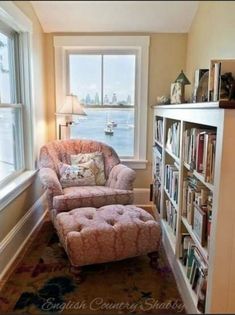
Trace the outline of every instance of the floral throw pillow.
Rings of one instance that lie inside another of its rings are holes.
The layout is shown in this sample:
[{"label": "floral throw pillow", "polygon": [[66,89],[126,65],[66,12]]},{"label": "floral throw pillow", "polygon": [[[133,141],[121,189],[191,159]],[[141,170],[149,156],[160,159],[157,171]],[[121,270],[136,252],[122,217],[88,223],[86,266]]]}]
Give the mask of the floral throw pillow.
[{"label": "floral throw pillow", "polygon": [[96,184],[95,180],[95,176],[92,170],[93,165],[93,161],[90,161],[90,162],[77,165],[70,165],[62,163],[61,164],[59,168],[60,174],[60,181],[62,188],[77,186],[93,186]]},{"label": "floral throw pillow", "polygon": [[82,153],[75,155],[71,155],[71,165],[78,165],[82,163],[87,163],[85,162],[93,161],[94,163],[92,167],[92,170],[95,176],[95,182],[97,183],[95,184],[100,186],[105,185],[106,181],[104,167],[104,161],[103,154],[100,152],[95,152],[91,153]]}]

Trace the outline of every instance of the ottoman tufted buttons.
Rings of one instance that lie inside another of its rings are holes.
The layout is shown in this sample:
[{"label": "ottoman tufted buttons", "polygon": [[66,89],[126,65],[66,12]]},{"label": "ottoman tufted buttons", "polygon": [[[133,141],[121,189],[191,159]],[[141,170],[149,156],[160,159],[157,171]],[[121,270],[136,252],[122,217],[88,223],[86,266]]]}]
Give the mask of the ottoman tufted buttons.
[{"label": "ottoman tufted buttons", "polygon": [[139,220],[140,220],[144,222],[148,221],[149,219],[145,217],[142,215],[139,216]]},{"label": "ottoman tufted buttons", "polygon": [[83,228],[83,226],[82,225],[78,225],[76,229],[76,232],[81,232]]},{"label": "ottoman tufted buttons", "polygon": [[110,220],[106,220],[106,221],[109,225],[114,226],[116,222],[115,220],[111,219]]},{"label": "ottoman tufted buttons", "polygon": [[86,215],[85,217],[90,220],[94,219],[93,218],[93,215]]}]

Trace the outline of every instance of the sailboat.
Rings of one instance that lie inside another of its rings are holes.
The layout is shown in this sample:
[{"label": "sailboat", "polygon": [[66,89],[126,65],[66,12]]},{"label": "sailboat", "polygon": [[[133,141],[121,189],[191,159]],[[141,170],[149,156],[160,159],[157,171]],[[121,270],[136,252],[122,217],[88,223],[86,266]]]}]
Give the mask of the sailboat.
[{"label": "sailboat", "polygon": [[105,129],[104,130],[105,134],[108,135],[113,135],[114,133],[112,123],[108,122]]}]

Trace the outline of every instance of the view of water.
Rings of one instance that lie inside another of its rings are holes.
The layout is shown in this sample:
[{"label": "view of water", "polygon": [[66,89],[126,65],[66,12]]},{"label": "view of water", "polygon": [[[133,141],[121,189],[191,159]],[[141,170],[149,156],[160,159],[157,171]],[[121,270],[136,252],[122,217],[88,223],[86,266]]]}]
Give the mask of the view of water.
[{"label": "view of water", "polygon": [[[96,140],[106,143],[111,146],[115,149],[119,156],[126,157],[130,157],[134,156],[134,109],[116,110],[99,110],[89,109],[85,109],[87,115],[84,119],[79,117],[78,124],[71,125],[71,138],[89,139]],[[113,135],[106,135],[104,130],[108,121],[114,121],[117,125],[117,127],[113,127]]]}]

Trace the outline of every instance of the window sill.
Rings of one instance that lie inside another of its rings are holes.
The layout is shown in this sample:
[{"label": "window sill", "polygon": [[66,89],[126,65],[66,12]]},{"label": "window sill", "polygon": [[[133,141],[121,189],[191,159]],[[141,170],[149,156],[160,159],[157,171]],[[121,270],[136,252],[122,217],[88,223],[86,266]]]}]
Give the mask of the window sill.
[{"label": "window sill", "polygon": [[149,160],[137,160],[131,159],[133,160],[129,159],[121,159],[121,163],[131,168],[136,170],[141,169],[146,169],[146,168],[148,161]]},{"label": "window sill", "polygon": [[11,202],[19,195],[28,187],[32,184],[35,178],[37,171],[33,170],[35,171],[26,171],[22,173],[22,174],[18,176],[3,188],[1,189],[0,190],[0,211],[4,208]]}]

